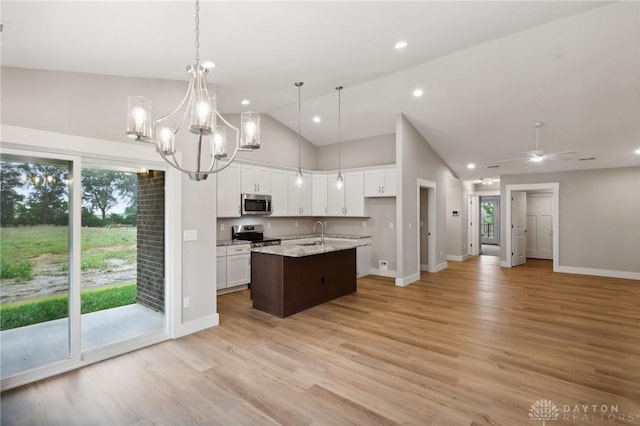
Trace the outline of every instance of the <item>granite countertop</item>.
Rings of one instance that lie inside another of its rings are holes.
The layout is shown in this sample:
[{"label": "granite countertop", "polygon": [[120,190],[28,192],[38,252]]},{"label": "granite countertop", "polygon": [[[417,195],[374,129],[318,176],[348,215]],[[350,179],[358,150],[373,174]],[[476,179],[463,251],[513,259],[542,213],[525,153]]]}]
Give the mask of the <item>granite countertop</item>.
[{"label": "granite countertop", "polygon": [[323,245],[277,245],[251,249],[252,252],[290,257],[302,257],[356,248],[367,244],[356,242],[343,242],[331,241],[326,243]]},{"label": "granite countertop", "polygon": [[[310,233],[311,234],[292,235],[278,236],[274,236],[274,238],[279,238],[282,240],[300,239],[311,238],[320,238],[322,234]],[[326,233],[324,238],[330,238],[353,239],[360,239],[371,238],[371,235],[358,235],[336,234],[332,234]]]},{"label": "granite countertop", "polygon": [[[271,236],[265,238],[278,238],[282,240],[304,239],[309,238],[320,238],[321,234],[304,234],[300,235]],[[351,239],[355,240],[371,238],[371,235],[356,235],[334,234],[325,234],[325,238],[332,238]],[[217,246],[225,246],[246,244],[250,244],[250,242],[241,240],[217,240]]]}]

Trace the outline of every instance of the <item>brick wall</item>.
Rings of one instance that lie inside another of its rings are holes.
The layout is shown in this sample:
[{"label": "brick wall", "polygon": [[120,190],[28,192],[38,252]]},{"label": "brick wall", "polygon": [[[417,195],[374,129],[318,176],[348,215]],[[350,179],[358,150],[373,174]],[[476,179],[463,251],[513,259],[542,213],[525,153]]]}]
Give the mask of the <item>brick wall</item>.
[{"label": "brick wall", "polygon": [[156,311],[164,312],[165,288],[164,271],[165,273],[164,227],[165,195],[164,191],[165,175],[162,171],[152,170],[146,173],[138,173],[137,178],[138,189],[137,206],[137,303],[141,304]]}]

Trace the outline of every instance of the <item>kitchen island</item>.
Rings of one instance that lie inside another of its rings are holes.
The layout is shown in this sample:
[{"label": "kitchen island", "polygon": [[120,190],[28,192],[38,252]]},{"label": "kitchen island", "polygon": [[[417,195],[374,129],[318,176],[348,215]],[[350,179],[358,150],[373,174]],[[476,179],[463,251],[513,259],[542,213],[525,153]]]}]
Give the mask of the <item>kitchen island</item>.
[{"label": "kitchen island", "polygon": [[254,308],[283,318],[333,299],[352,293],[357,291],[356,276],[356,249],[360,244],[356,242],[338,242],[332,241],[324,244],[290,245],[273,246],[252,249],[251,258],[251,296]]}]

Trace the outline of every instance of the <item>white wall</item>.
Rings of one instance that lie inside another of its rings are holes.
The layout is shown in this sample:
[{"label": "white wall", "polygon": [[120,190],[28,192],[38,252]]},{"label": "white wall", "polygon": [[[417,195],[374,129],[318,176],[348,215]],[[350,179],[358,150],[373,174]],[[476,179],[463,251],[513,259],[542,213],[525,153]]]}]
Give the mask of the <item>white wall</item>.
[{"label": "white wall", "polygon": [[[624,168],[604,169],[564,172],[515,175],[501,175],[501,188],[502,200],[506,200],[505,195],[505,185],[521,184],[559,182],[559,266],[636,273],[640,273],[640,167],[628,167]],[[506,201],[501,204],[501,233],[503,239],[510,235],[505,228]],[[503,244],[501,259],[506,260]]]},{"label": "white wall", "polygon": [[[395,150],[396,138],[394,133],[343,142],[340,145],[341,168],[354,168],[370,166],[396,164],[396,154]],[[336,143],[317,147],[317,170],[338,170],[338,147]]]},{"label": "white wall", "polygon": [[398,176],[398,189],[402,191],[401,197],[397,198],[397,206],[398,224],[397,235],[398,259],[402,259],[398,266],[398,277],[406,283],[419,278],[417,251],[417,236],[416,227],[419,223],[418,217],[417,182],[418,178],[436,182],[436,262],[438,266],[446,263],[447,243],[446,210],[447,206],[447,183],[450,178],[458,179],[445,163],[403,114],[398,114],[396,120],[396,152]]}]

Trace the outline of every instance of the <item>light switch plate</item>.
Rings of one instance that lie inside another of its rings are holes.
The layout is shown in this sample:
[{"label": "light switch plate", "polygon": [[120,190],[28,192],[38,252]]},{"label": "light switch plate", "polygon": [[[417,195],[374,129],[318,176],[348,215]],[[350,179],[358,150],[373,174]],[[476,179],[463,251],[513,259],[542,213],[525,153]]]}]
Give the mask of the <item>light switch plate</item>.
[{"label": "light switch plate", "polygon": [[183,232],[183,241],[195,241],[198,239],[198,235],[197,230],[188,230]]}]

